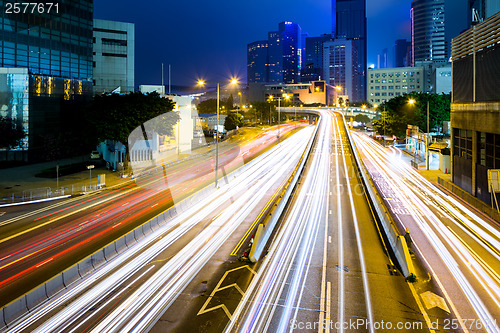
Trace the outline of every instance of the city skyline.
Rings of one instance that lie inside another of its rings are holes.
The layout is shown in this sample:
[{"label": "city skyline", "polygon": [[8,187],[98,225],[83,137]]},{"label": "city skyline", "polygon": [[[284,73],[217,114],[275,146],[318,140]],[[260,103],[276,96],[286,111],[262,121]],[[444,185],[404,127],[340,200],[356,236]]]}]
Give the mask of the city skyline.
[{"label": "city skyline", "polygon": [[[210,81],[223,81],[235,76],[246,82],[246,47],[248,43],[266,38],[269,31],[275,30],[278,23],[285,21],[295,22],[311,37],[331,32],[331,0],[314,1],[310,0],[295,2],[275,1],[269,4],[262,1],[255,2],[250,6],[227,2],[220,4],[226,10],[215,11],[206,3],[197,4],[198,9],[193,11],[190,4],[177,3],[166,5],[160,4],[154,9],[141,11],[138,16],[130,0],[125,0],[119,10],[111,3],[95,2],[94,18],[131,22],[136,24],[136,85],[145,84],[161,84],[161,64],[165,63],[164,82],[168,83],[168,64],[172,69],[172,85],[193,85],[197,78],[202,77]],[[367,0],[368,38],[368,66],[376,63],[376,58],[381,49],[391,47],[397,39],[410,38],[410,16],[411,0],[404,3],[396,0],[373,1]],[[384,24],[387,16],[391,16],[391,25]],[[199,22],[199,26],[186,25],[185,22]],[[244,15],[227,15],[234,12],[246,13]],[[168,15],[169,10],[176,14]],[[166,40],[163,44],[157,41]]]}]

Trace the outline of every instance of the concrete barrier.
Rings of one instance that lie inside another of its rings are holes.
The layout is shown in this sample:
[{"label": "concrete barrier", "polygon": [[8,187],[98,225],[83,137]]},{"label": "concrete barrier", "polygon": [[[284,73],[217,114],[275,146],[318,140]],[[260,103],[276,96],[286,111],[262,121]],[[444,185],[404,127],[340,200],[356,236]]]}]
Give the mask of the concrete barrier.
[{"label": "concrete barrier", "polygon": [[125,240],[125,236],[122,237],[115,241],[116,251],[119,255],[122,251],[126,250],[127,246]]},{"label": "concrete barrier", "polygon": [[294,191],[298,183],[306,163],[310,155],[311,150],[317,134],[318,126],[316,126],[311,138],[302,155],[297,167],[289,178],[283,194],[277,197],[277,204],[275,203],[276,208],[273,210],[271,218],[266,225],[260,224],[258,227],[249,255],[249,259],[253,262],[258,261],[264,252],[265,246],[270,238],[282,215],[288,205],[289,200]]},{"label": "concrete barrier", "polygon": [[[79,273],[78,265],[75,265],[62,272],[63,281],[65,287],[69,287],[72,284],[81,279],[81,277]],[[29,302],[28,305],[29,307]]]},{"label": "concrete barrier", "polygon": [[108,262],[112,259],[117,255],[116,248],[116,242],[115,242],[108,244],[104,249],[104,255],[107,262],[108,260]]},{"label": "concrete barrier", "polygon": [[26,300],[25,296],[22,297],[4,307],[4,320],[7,325],[9,325],[17,318],[28,311],[28,309],[26,305]]},{"label": "concrete barrier", "polygon": [[106,263],[106,261],[104,253],[104,249],[102,249],[91,255],[93,267],[96,269],[100,267],[102,265]]},{"label": "concrete barrier", "polygon": [[51,298],[59,292],[65,288],[62,274],[59,274],[54,277],[45,283],[46,287],[46,292],[48,297]]},{"label": "concrete barrier", "polygon": [[131,231],[124,236],[127,247],[129,247],[136,243],[136,239],[134,237],[134,233],[135,232]]},{"label": "concrete barrier", "polygon": [[44,301],[48,299],[48,297],[46,293],[46,289],[45,284],[39,286],[26,295],[26,303],[28,310],[32,310],[33,309],[37,306]]},{"label": "concrete barrier", "polygon": [[84,278],[87,274],[91,273],[94,269],[93,265],[92,264],[92,260],[91,256],[88,256],[78,263],[78,270],[81,277]]},{"label": "concrete barrier", "polygon": [[0,326],[2,329],[7,327],[7,323],[5,321],[4,312],[4,308],[3,308],[1,309],[0,310],[0,317],[1,319]]},{"label": "concrete barrier", "polygon": [[344,125],[349,141],[350,146],[353,153],[354,159],[362,179],[361,179],[368,194],[368,197],[386,237],[399,265],[404,276],[407,277],[411,274],[415,274],[414,266],[409,253],[405,239],[400,233],[395,223],[382,198],[378,192],[363,163],[359,156],[344,117]]}]

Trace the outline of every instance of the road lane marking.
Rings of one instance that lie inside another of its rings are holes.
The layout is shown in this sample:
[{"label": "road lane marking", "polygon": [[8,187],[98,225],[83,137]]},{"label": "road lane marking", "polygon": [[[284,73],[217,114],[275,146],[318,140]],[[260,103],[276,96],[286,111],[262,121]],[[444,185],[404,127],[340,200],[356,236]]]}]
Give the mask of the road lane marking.
[{"label": "road lane marking", "polygon": [[[346,179],[349,198],[352,215],[353,222],[354,224],[358,250],[358,254],[360,261],[362,277],[363,277],[363,285],[365,297],[368,319],[370,323],[369,331],[374,332],[373,322],[374,324],[370,293],[368,283],[366,267],[363,250],[361,242],[361,238],[357,216],[352,193],[350,177],[348,177],[349,180]],[[343,161],[344,169],[346,173],[346,176],[350,176],[347,173],[349,169],[347,168],[347,164],[344,151],[344,146],[342,143],[342,149],[341,149]],[[339,124],[336,120],[337,127],[340,135],[340,129]],[[348,130],[344,128],[346,131]]]},{"label": "road lane marking", "polygon": [[[329,199],[328,197],[326,201],[325,218],[324,245],[323,260],[322,274],[321,289],[320,310],[319,317],[319,323],[320,323],[318,331],[319,333],[323,333],[323,327],[322,323],[324,322],[325,312],[325,296],[326,278],[327,266],[328,240],[326,236],[328,235],[328,225],[329,221],[328,216],[328,210],[331,215],[331,210],[329,210]],[[327,193],[331,193],[330,190],[330,182],[328,182],[327,187]],[[328,178],[330,178],[330,170],[328,169]],[[329,313],[329,312],[325,314],[329,317]],[[328,162],[330,163],[330,158]]]},{"label": "road lane marking", "polygon": [[[330,332],[331,314],[330,316],[331,310],[331,282],[328,282],[327,285],[327,294],[326,313],[326,329],[325,333],[329,333]],[[319,324],[322,325],[322,323]]]},{"label": "road lane marking", "polygon": [[197,316],[202,314],[210,312],[220,308],[222,309],[230,320],[232,319],[232,315],[229,311],[225,304],[220,304],[214,307],[206,309],[208,305],[216,293],[223,290],[234,287],[243,297],[245,294],[239,286],[235,283],[221,288],[220,286],[226,278],[229,273],[242,269],[247,268],[254,276],[257,273],[247,265],[236,268],[226,271],[223,276],[219,281],[217,285],[208,298],[200,310],[197,314]]},{"label": "road lane marking", "polygon": [[420,300],[418,294],[417,294],[415,289],[412,284],[413,283],[407,282],[410,289],[419,308],[427,324],[428,324],[429,332],[434,333],[436,332],[430,328],[431,326],[431,321]]},{"label": "road lane marking", "polygon": [[287,180],[285,179],[275,192],[264,208],[261,211],[257,217],[252,223],[246,232],[233,250],[230,255],[235,257],[243,245],[245,240],[246,240],[249,235],[254,229],[261,219],[263,215],[271,204],[273,203],[275,199],[278,194],[282,189]]},{"label": "road lane marking", "polygon": [[437,307],[447,312],[447,313],[451,313],[448,307],[444,298],[430,291],[427,291],[422,293],[421,292],[420,296],[422,299],[427,310]]}]

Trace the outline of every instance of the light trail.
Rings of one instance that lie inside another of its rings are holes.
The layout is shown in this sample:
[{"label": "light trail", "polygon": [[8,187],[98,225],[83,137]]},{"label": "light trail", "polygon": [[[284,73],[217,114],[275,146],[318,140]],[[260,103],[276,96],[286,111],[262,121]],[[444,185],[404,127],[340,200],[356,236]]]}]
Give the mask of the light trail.
[{"label": "light trail", "polygon": [[[349,183],[350,176],[348,173],[345,150],[349,148],[343,144],[341,132],[336,114],[323,110],[318,125],[318,137],[306,176],[302,179],[301,186],[273,241],[256,275],[250,284],[243,299],[233,314],[232,318],[225,331],[230,332],[292,332],[295,328],[291,325],[297,318],[299,309],[304,308],[301,304],[305,287],[311,292],[317,288],[321,295],[317,310],[320,321],[319,332],[323,331],[323,320],[330,320],[331,316],[331,295],[332,284],[328,279],[326,267],[328,239],[329,207],[328,202],[330,195],[330,175],[332,144],[335,144],[336,184],[338,224],[338,238],[341,240],[344,226],[343,219],[350,215],[342,213],[339,185],[347,186],[349,190],[346,195],[350,203],[349,209],[356,229],[357,221],[350,184],[341,184],[340,170],[344,170],[345,182]],[[321,247],[322,262],[320,286],[310,285],[310,266],[318,237],[325,237]],[[357,228],[358,251],[362,269],[363,291],[365,299],[368,322],[373,322],[367,275],[361,245],[361,239]],[[339,318],[344,318],[344,280],[343,267],[340,267],[339,278]],[[343,263],[343,243],[339,239],[339,262]],[[319,233],[321,223],[325,223],[325,235]],[[329,332],[330,321],[324,329]],[[340,163],[340,156],[344,163]]]},{"label": "light trail", "polygon": [[[279,180],[283,170],[292,170],[297,162],[312,132],[312,127],[296,134],[257,158],[247,166],[246,170],[226,185],[222,185],[213,195],[204,199],[176,217],[161,228],[161,234],[151,234],[140,243],[138,243],[93,274],[92,278],[86,279],[57,298],[52,300],[19,320],[9,331],[17,332],[36,325],[35,331],[60,331],[69,329],[79,321],[82,315],[89,315],[88,310],[105,300],[113,291],[123,287],[123,283],[202,220],[224,206],[230,198],[235,198],[233,203],[226,208],[175,256],[145,280],[137,290],[112,311],[93,329],[97,331],[133,331],[151,324],[160,313],[173,302],[179,293],[213,254],[264,196],[272,184]],[[37,322],[54,312],[49,319],[37,326]],[[62,304],[66,305],[61,309]]]},{"label": "light trail", "polygon": [[[424,258],[438,256],[446,266],[486,330],[490,332],[499,332],[498,324],[495,320],[500,312],[500,291],[497,268],[500,258],[498,254],[500,233],[497,227],[490,224],[480,218],[456,200],[438,190],[415,170],[398,158],[394,151],[391,153],[365,136],[356,133],[354,136],[357,147],[363,154],[367,168],[374,180],[381,179],[389,184],[394,191],[396,198],[402,203],[434,249],[434,251],[418,247]],[[468,318],[456,312],[457,318]],[[479,248],[485,250],[480,253],[473,248]],[[457,232],[461,232],[466,239],[459,236]],[[400,219],[401,224],[405,227],[404,222]],[[435,209],[439,216],[431,208]],[[452,308],[456,308],[452,303]]]},{"label": "light trail", "polygon": [[[96,195],[82,201],[72,202],[72,198],[67,206],[59,209],[60,205],[53,205],[52,208],[57,210],[36,218],[36,222],[27,229],[0,240],[2,247],[0,251],[0,270],[5,278],[0,281],[0,291],[4,292],[14,284],[24,279],[29,279],[38,264],[49,258],[53,258],[52,267],[56,267],[59,261],[86,247],[92,246],[104,238],[120,232],[140,220],[147,214],[151,214],[162,207],[167,207],[186,196],[186,187],[191,191],[212,181],[212,171],[209,160],[202,159],[191,161],[187,168],[181,164],[175,165],[168,175],[168,184],[165,174],[157,170],[148,174],[143,174],[136,183],[143,188],[130,184],[121,189]],[[250,152],[250,158],[266,149],[277,140],[275,136],[276,128],[257,136],[255,141],[247,141],[241,148],[232,144],[222,145],[220,156],[221,169],[229,171],[245,163],[238,152]],[[293,129],[293,125],[285,125],[283,130],[288,131]],[[48,212],[45,208],[37,210],[38,214]],[[17,218],[12,218],[9,223],[17,222]],[[25,218],[34,216],[30,214],[21,216]],[[38,232],[43,227],[44,233]],[[44,265],[45,270],[50,269]]]}]

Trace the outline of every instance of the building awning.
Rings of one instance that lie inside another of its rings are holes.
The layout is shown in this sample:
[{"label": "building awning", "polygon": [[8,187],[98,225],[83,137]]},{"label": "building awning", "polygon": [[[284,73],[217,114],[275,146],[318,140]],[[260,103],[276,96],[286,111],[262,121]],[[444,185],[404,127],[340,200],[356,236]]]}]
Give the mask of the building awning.
[{"label": "building awning", "polygon": [[448,143],[444,142],[437,142],[435,143],[434,143],[429,146],[429,150],[433,150],[439,152],[443,149],[447,148],[448,147]]}]

